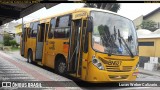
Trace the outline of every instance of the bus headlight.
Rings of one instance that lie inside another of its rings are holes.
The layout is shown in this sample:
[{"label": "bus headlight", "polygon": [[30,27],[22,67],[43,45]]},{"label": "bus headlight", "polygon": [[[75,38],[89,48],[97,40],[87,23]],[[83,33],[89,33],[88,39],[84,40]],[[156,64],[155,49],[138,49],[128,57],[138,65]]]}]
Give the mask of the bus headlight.
[{"label": "bus headlight", "polygon": [[101,62],[95,58],[93,59],[92,60],[93,65],[95,65],[98,69],[103,70],[104,70],[104,68],[102,64],[102,62]]}]

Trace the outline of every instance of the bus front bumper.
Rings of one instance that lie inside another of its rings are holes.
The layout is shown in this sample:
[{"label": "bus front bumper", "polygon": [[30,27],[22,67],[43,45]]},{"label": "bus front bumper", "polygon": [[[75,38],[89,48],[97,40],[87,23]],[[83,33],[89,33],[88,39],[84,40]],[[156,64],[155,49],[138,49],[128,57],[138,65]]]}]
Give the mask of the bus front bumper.
[{"label": "bus front bumper", "polygon": [[99,83],[108,82],[112,82],[127,81],[135,81],[139,72],[138,69],[134,70],[135,71],[123,72],[109,72],[105,70],[100,70],[96,68],[93,69],[95,70],[92,70],[88,69],[88,72],[86,77],[86,81],[93,83],[101,82]]}]

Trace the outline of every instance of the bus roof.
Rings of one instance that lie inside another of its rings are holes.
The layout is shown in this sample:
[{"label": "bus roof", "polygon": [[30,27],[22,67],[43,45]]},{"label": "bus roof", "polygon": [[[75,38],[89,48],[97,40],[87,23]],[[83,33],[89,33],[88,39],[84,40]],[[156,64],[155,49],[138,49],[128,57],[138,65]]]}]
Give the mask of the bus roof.
[{"label": "bus roof", "polygon": [[[95,8],[91,8],[83,7],[84,8],[80,8],[73,10],[67,11],[62,13],[58,13],[53,15],[51,15],[47,17],[41,18],[37,20],[34,20],[27,22],[28,23],[39,21],[47,19],[51,19],[51,18],[64,15],[76,12],[80,11],[84,11],[88,12],[93,11],[99,11],[111,13],[117,15],[122,16],[114,12],[107,10],[99,9]],[[125,18],[126,18],[126,17],[125,16]],[[128,18],[127,17],[127,19],[128,19]],[[25,24],[26,24],[26,23],[25,23]]]},{"label": "bus roof", "polygon": [[43,18],[41,18],[41,20],[44,19],[46,19],[54,17],[63,15],[76,12],[81,11],[87,11],[88,12],[93,10],[97,11],[101,11],[110,13],[118,15],[118,14],[108,10],[99,9],[95,8],[88,8],[82,7],[84,8],[80,8],[73,10],[67,11],[63,13],[60,13],[56,14]]}]

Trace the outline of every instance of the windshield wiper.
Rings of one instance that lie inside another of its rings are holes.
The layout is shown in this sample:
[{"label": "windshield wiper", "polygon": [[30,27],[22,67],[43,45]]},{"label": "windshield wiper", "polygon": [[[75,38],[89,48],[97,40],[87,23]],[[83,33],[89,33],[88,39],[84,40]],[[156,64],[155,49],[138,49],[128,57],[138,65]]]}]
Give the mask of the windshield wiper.
[{"label": "windshield wiper", "polygon": [[111,34],[109,37],[110,42],[111,41],[110,49],[111,48],[108,54],[111,56],[112,54],[113,49],[115,42],[116,38],[117,40],[116,36],[117,32],[116,34],[116,29],[114,25],[114,34]]},{"label": "windshield wiper", "polygon": [[[105,39],[103,38],[106,44],[107,42],[109,46],[108,56],[111,56],[113,51],[114,44],[116,39],[116,33],[117,35],[116,30],[114,25],[114,34],[110,34],[110,31],[108,30],[109,31],[105,30],[106,31],[108,32],[106,32],[104,33],[105,37],[107,37],[106,41],[107,40],[106,42]],[[107,36],[107,34],[108,34],[108,35]],[[106,45],[106,47],[107,47],[107,46]]]},{"label": "windshield wiper", "polygon": [[[108,26],[104,25],[99,25],[101,26],[98,26],[99,33],[102,39],[103,43],[103,44],[105,47],[109,47],[108,56],[111,56],[113,47],[111,46],[113,46],[112,43],[113,45],[112,37],[109,30]],[[105,48],[105,50],[106,50],[106,49]]]},{"label": "windshield wiper", "polygon": [[[105,46],[106,47],[108,47],[107,44],[109,45],[108,57],[109,56],[113,55],[112,54],[113,46],[112,48],[112,43],[113,43],[111,39],[111,36],[108,37],[105,33],[104,35],[105,37],[102,37],[103,42],[104,40]],[[106,37],[107,39],[104,38]]]},{"label": "windshield wiper", "polygon": [[126,42],[123,37],[121,37],[119,29],[118,30],[118,35],[120,39],[123,39],[121,40],[125,43],[124,44],[128,50],[131,57],[133,58],[134,56],[131,50]]}]

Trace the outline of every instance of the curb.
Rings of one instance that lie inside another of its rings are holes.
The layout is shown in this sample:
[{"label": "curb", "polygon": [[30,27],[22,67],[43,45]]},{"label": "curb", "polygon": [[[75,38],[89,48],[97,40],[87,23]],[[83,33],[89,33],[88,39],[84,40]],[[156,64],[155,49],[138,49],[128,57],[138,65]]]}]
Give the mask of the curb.
[{"label": "curb", "polygon": [[151,71],[145,71],[141,68],[140,70],[139,68],[139,73],[149,75],[155,76],[159,76],[160,78],[160,73]]}]

